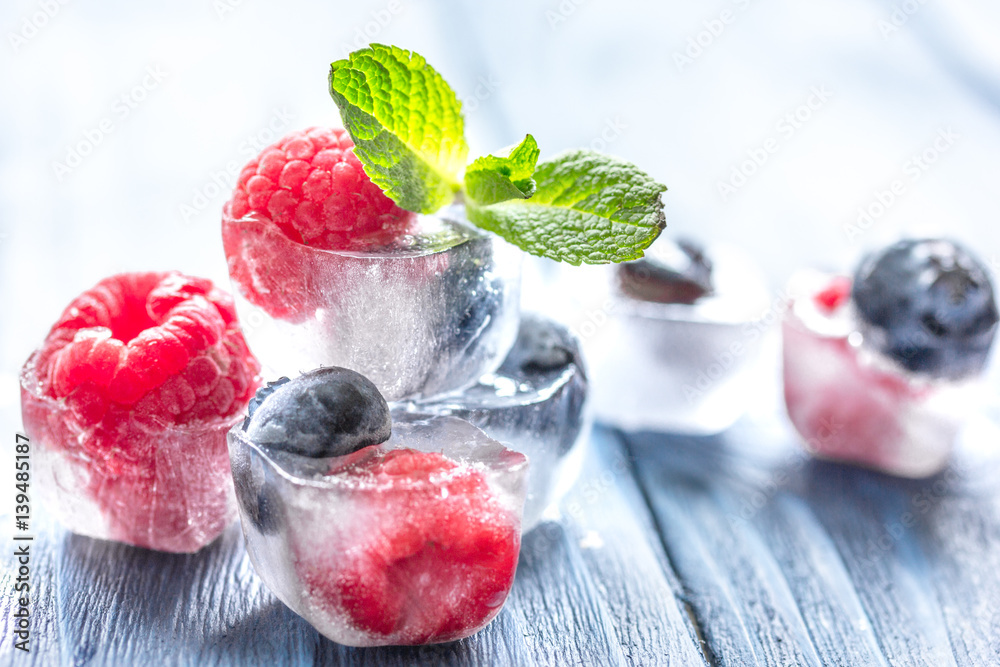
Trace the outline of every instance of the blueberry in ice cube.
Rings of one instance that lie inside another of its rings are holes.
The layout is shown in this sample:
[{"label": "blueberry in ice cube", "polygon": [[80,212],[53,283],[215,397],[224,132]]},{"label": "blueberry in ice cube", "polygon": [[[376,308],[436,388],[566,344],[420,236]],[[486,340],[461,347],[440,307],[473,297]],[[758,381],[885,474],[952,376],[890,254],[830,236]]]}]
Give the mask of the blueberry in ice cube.
[{"label": "blueberry in ice cube", "polygon": [[312,458],[323,458],[345,455],[368,446],[385,442],[391,434],[391,420],[388,405],[374,384],[358,372],[338,367],[326,367],[311,371],[291,380],[282,379],[263,388],[251,403],[250,416],[244,428],[248,438],[257,445],[275,450]]},{"label": "blueberry in ice cube", "polygon": [[252,457],[260,455],[254,453],[251,458],[233,459],[233,475],[236,497],[245,515],[259,532],[266,535],[277,533],[284,520],[284,509],[280,498],[275,488],[275,481],[271,478],[275,474],[270,467],[260,462],[255,471],[250,469]]},{"label": "blueberry in ice cube", "polygon": [[[516,342],[497,372],[499,376],[511,379],[520,387],[522,401],[527,399],[525,392],[548,393],[557,385],[560,393],[565,392],[565,400],[559,400],[554,396],[535,405],[554,405],[556,413],[549,414],[543,410],[533,409],[525,414],[528,423],[522,424],[523,429],[559,443],[557,452],[560,457],[568,452],[576,441],[584,423],[581,416],[586,395],[587,378],[584,364],[577,339],[567,328],[549,319],[525,312],[521,319]],[[490,421],[474,421],[490,433]],[[546,423],[533,423],[544,414]]]},{"label": "blueberry in ice cube", "polygon": [[499,369],[500,374],[516,378],[530,374],[562,369],[576,359],[579,363],[579,351],[575,340],[569,331],[551,321],[533,314],[523,314],[515,344]]},{"label": "blueberry in ice cube", "polygon": [[272,394],[281,386],[289,382],[290,378],[286,377],[282,377],[277,380],[269,382],[264,386],[258,389],[254,396],[250,400],[248,406],[248,416],[244,419],[243,430],[246,431],[249,427],[252,417],[263,401]]},{"label": "blueberry in ice cube", "polygon": [[712,265],[701,246],[689,240],[680,240],[676,243],[661,237],[646,253],[642,259],[618,265],[618,278],[622,289],[626,294],[641,300],[670,304],[676,303],[690,305],[712,292]]},{"label": "blueberry in ice cube", "polygon": [[875,347],[910,371],[951,379],[955,379],[979,373],[985,365],[998,323],[998,311],[988,271],[972,253],[957,243],[940,239],[912,239],[901,241],[870,256],[861,263],[855,275],[852,297],[857,313],[864,324],[866,339]]}]

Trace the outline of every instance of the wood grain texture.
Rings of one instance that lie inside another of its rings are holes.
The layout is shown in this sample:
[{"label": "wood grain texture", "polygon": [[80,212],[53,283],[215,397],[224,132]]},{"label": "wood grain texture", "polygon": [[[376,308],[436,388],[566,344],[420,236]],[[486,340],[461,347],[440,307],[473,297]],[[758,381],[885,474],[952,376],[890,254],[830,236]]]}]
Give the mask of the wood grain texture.
[{"label": "wood grain texture", "polygon": [[690,595],[692,606],[718,664],[927,665],[1000,665],[997,635],[1000,596],[998,460],[995,451],[974,465],[962,463],[961,452],[948,472],[927,480],[901,480],[873,472],[808,459],[793,446],[785,429],[742,427],[716,439],[640,434],[628,437],[629,448],[639,465],[636,472],[656,517],[668,553]]},{"label": "wood grain texture", "polygon": [[[621,458],[621,443],[605,430],[589,446],[579,490],[599,489],[601,503],[588,502],[561,520],[547,522],[524,538],[516,583],[506,607],[489,627],[470,639],[432,647],[355,649],[330,643],[277,600],[260,582],[244,551],[238,524],[231,527],[216,541],[195,555],[165,554],[70,534],[39,514],[32,573],[35,597],[32,652],[28,657],[12,649],[8,627],[0,643],[0,663],[47,665],[164,664],[199,665],[261,664],[326,665],[583,665],[696,664],[702,660],[692,627],[674,595],[676,580],[669,571],[651,520],[628,469],[620,466],[615,478],[606,478],[606,464],[614,456]],[[13,599],[3,597],[3,622],[9,622]],[[603,545],[585,544],[599,532]],[[10,574],[5,574],[4,591],[11,590]]]},{"label": "wood grain texture", "polygon": [[13,650],[11,639],[13,548],[3,557],[0,664],[63,665],[150,664],[205,665],[268,664],[385,666],[408,665],[955,665],[1000,665],[1000,458],[993,452],[968,460],[959,455],[949,472],[930,480],[908,481],[808,459],[795,447],[781,424],[743,424],[720,438],[697,438],[651,434],[622,435],[598,427],[590,439],[579,481],[561,504],[561,513],[525,537],[515,587],[504,610],[488,628],[468,640],[432,647],[353,649],[326,641],[264,588],[245,555],[237,524],[213,544],[193,556],[163,554],[73,535],[38,515],[32,553],[33,651],[28,657]]}]

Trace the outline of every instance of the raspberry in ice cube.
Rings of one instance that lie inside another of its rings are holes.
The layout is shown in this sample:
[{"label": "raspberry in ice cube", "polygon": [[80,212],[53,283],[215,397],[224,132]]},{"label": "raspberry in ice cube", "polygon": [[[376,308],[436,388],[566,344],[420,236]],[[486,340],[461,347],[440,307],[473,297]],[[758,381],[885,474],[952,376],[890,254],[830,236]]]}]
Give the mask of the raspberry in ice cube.
[{"label": "raspberry in ice cube", "polygon": [[39,488],[52,511],[71,531],[164,551],[194,552],[215,538],[236,514],[226,458],[225,433],[239,418],[257,386],[259,365],[248,349],[238,328],[232,299],[207,280],[173,272],[120,274],[104,280],[75,299],[65,310],[40,347],[27,361],[21,375],[22,413],[27,434],[37,443]]}]

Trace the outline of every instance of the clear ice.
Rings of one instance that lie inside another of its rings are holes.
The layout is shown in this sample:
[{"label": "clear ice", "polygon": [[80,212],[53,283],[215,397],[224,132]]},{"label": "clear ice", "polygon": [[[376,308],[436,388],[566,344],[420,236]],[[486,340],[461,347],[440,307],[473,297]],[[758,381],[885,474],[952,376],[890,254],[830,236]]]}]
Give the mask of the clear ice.
[{"label": "clear ice", "polygon": [[527,495],[522,526],[526,533],[539,522],[545,510],[561,496],[575,480],[582,457],[582,446],[589,424],[585,410],[588,384],[578,342],[565,327],[538,315],[525,314],[522,319],[517,341],[498,371],[482,377],[478,384],[459,392],[394,406],[395,414],[407,410],[459,417],[476,425],[491,437],[528,457]]},{"label": "clear ice", "polygon": [[[292,272],[289,300],[298,310],[292,318],[275,318],[246,299],[243,286],[235,279],[233,292],[241,325],[249,346],[261,362],[266,377],[293,376],[319,366],[340,366],[356,370],[372,380],[388,400],[437,395],[467,386],[494,369],[513,343],[518,322],[521,252],[495,236],[477,231],[465,222],[462,207],[452,207],[439,216],[420,216],[416,232],[385,248],[363,253],[327,251],[296,243],[278,234],[264,232],[260,221],[224,219],[223,225],[241,225],[241,252],[254,282],[268,282],[270,271]],[[283,258],[277,267],[273,257]]]},{"label": "clear ice", "polygon": [[[226,433],[238,418],[226,418],[203,424],[184,426],[165,426],[131,419],[115,425],[112,434],[104,424],[82,425],[66,402],[43,395],[35,375],[34,364],[30,360],[21,377],[23,423],[32,443],[33,486],[47,510],[65,527],[78,534],[169,552],[195,552],[214,540],[237,516],[226,444]],[[127,452],[120,444],[127,443]]]},{"label": "clear ice", "polygon": [[802,437],[807,449],[817,457],[852,463],[903,477],[927,477],[944,469],[959,432],[976,399],[975,383],[932,379],[906,371],[865,343],[850,305],[843,306],[831,315],[820,311],[812,297],[830,283],[831,276],[815,272],[802,272],[794,277],[789,292],[802,295],[787,312],[783,325],[783,366],[785,401],[790,419]]},{"label": "clear ice", "polygon": [[[467,422],[449,417],[407,414],[395,417],[390,440],[342,457],[315,459],[273,451],[249,442],[241,425],[229,433],[229,451],[247,550],[258,575],[283,602],[330,639],[343,645],[362,646],[435,643],[467,637],[482,628],[500,611],[513,581],[519,547],[527,465],[525,457],[504,447]],[[443,456],[458,466],[444,473],[367,477],[351,473],[353,462],[402,448]]]},{"label": "clear ice", "polygon": [[753,262],[739,251],[722,248],[709,249],[713,264],[714,294],[702,298],[692,305],[648,302],[629,297],[616,287],[609,271],[592,272],[587,280],[576,280],[580,302],[592,304],[583,308],[586,314],[574,316],[591,371],[595,420],[628,430],[652,430],[710,435],[727,429],[742,415],[747,406],[747,396],[753,393],[756,365],[767,327],[763,320],[771,303],[762,277]]}]

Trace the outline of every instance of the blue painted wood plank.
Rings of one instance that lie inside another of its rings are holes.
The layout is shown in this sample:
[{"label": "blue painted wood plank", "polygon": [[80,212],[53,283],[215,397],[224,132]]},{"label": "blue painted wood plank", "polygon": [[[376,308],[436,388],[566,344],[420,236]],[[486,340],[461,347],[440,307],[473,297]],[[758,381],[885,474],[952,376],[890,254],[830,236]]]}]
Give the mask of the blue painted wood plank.
[{"label": "blue painted wood plank", "polygon": [[[602,428],[595,432],[579,483],[562,504],[562,517],[526,537],[515,588],[505,610],[486,630],[463,642],[433,647],[354,649],[330,643],[273,597],[251,569],[237,525],[197,555],[162,554],[68,534],[39,513],[33,553],[33,652],[27,661],[14,654],[10,641],[12,549],[3,557],[0,664],[143,664],[448,665],[649,664],[1000,665],[1000,549],[1000,456],[956,464],[951,474],[916,483],[808,459],[789,447],[787,431],[751,425],[712,440],[640,433],[623,439]],[[915,515],[911,527],[902,526],[907,512]]]},{"label": "blue painted wood plank", "polygon": [[682,587],[667,558],[648,507],[632,474],[633,465],[618,434],[608,429],[596,428],[591,442],[593,451],[586,457],[579,481],[561,505],[566,524],[586,566],[597,584],[598,593],[612,616],[616,636],[630,665],[706,665],[698,631],[691,619],[683,598]]},{"label": "blue painted wood plank", "polygon": [[[717,660],[725,664],[782,664],[788,660],[772,650],[775,642],[792,640],[805,653],[791,661],[801,665],[813,650],[823,665],[1000,665],[1000,554],[995,546],[1000,543],[1000,457],[995,449],[969,466],[958,458],[949,473],[927,480],[902,480],[837,464],[813,461],[796,450],[786,429],[748,426],[718,438],[689,438],[648,434],[629,435],[628,444],[638,463],[638,475],[658,521],[672,562],[690,592],[692,605]],[[757,637],[773,632],[763,645]]]},{"label": "blue painted wood plank", "polygon": [[825,528],[843,560],[887,661],[892,665],[930,664],[943,666],[956,664],[940,607],[930,584],[936,565],[924,548],[921,534],[928,528],[921,518],[911,529],[903,527],[904,516],[913,509],[912,500],[935,482],[903,480],[829,463],[815,462],[803,469],[801,492]]},{"label": "blue painted wood plank", "polygon": [[638,475],[657,520],[668,553],[688,591],[689,599],[716,660],[723,664],[823,665],[779,565],[766,547],[754,525],[738,520],[740,501],[734,489],[725,484],[726,448],[720,439],[674,437],[640,434],[629,437],[630,449],[636,460]]}]

